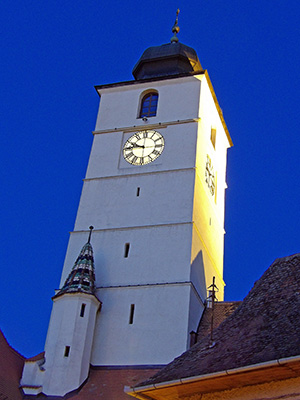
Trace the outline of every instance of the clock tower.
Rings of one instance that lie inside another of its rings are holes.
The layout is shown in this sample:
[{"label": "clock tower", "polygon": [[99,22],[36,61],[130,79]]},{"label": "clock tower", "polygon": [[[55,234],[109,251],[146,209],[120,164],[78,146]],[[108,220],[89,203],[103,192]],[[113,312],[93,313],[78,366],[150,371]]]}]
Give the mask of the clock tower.
[{"label": "clock tower", "polygon": [[[179,30],[176,18],[171,43],[146,49],[132,71],[135,80],[96,86],[100,101],[93,142],[74,229],[71,233],[59,287],[64,288],[80,249],[85,242],[90,224],[94,226],[91,242],[95,277],[94,304],[100,301],[102,305],[92,325],[88,323],[87,328],[93,329],[93,343],[88,355],[90,364],[100,368],[161,367],[189,348],[190,332],[197,330],[207,296],[207,289],[214,277],[219,291],[217,300],[223,300],[223,288],[224,203],[226,184],[226,152],[232,143],[207,71],[203,70],[196,53],[192,48],[178,42],[177,34]],[[72,354],[72,347],[67,343],[60,343],[62,350],[54,353],[64,358],[66,349]],[[46,387],[49,395],[61,395],[49,383],[40,385]],[[78,387],[88,377],[81,372]],[[54,340],[48,336],[47,340],[55,347]],[[52,325],[50,335],[56,336]],[[69,386],[69,391],[77,388]]]}]

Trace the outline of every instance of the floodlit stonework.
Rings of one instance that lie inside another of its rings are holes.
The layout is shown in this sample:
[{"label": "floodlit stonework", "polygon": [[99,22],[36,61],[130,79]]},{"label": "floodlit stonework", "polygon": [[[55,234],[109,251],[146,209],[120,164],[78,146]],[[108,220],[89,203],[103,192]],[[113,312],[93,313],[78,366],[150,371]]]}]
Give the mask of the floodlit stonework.
[{"label": "floodlit stonework", "polygon": [[[92,384],[89,376],[90,364],[94,369],[145,370],[149,378],[151,371],[160,369],[191,346],[191,332],[196,332],[205,306],[208,293],[207,289],[215,278],[219,291],[218,299],[223,301],[224,289],[223,273],[224,217],[227,148],[233,145],[207,72],[202,67],[194,50],[172,38],[172,43],[147,49],[132,71],[136,80],[95,86],[101,99],[94,133],[94,138],[74,228],[71,233],[61,277],[60,288],[53,298],[53,308],[43,358],[26,363],[21,384],[25,395],[64,396],[71,392],[80,391],[82,386]],[[86,240],[91,223],[94,229],[73,267],[73,263]],[[90,263],[89,271],[85,272],[85,263]],[[80,315],[84,305],[85,315]],[[123,384],[131,384],[127,378]]]}]

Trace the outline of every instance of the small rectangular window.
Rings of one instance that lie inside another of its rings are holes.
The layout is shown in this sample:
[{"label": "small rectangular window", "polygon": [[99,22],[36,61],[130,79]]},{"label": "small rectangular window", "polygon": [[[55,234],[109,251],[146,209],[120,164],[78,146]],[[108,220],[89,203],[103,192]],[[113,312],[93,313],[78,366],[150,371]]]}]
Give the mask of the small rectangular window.
[{"label": "small rectangular window", "polygon": [[135,304],[131,304],[130,310],[129,323],[129,324],[133,324],[134,312],[135,308]]},{"label": "small rectangular window", "polygon": [[126,243],[125,246],[124,253],[124,257],[127,258],[128,258],[129,255],[130,243]]},{"label": "small rectangular window", "polygon": [[216,129],[212,128],[211,129],[211,135],[210,139],[212,144],[213,144],[214,149],[216,145]]},{"label": "small rectangular window", "polygon": [[65,357],[69,357],[70,350],[70,346],[65,346],[64,358]]},{"label": "small rectangular window", "polygon": [[83,303],[81,306],[80,315],[80,317],[84,317],[85,310],[86,304]]},{"label": "small rectangular window", "polygon": [[140,193],[140,187],[137,187],[137,189],[136,196],[139,197]]}]

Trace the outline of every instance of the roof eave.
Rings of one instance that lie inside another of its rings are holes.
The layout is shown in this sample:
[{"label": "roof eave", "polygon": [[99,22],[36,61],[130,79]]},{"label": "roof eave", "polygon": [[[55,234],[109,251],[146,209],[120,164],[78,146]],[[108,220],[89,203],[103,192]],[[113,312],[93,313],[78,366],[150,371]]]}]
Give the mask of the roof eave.
[{"label": "roof eave", "polygon": [[112,88],[122,86],[135,85],[143,83],[173,79],[184,77],[187,77],[195,75],[200,75],[205,73],[205,70],[201,72],[182,73],[176,75],[164,76],[148,78],[137,80],[124,81],[106,84],[98,85],[94,85],[95,89],[100,96],[99,90],[104,89]]},{"label": "roof eave", "polygon": [[94,293],[89,293],[82,291],[76,291],[72,292],[59,292],[52,297],[52,299],[53,301],[60,297],[64,296],[65,295],[83,295],[88,296],[95,299],[99,304],[100,305],[102,305],[102,303]]},{"label": "roof eave", "polygon": [[257,364],[242,367],[208,374],[179,379],[171,381],[158,383],[139,387],[132,388],[124,387],[127,394],[140,399],[153,399],[157,400],[164,399],[171,395],[173,400],[180,400],[184,394],[187,395],[210,393],[218,391],[234,389],[234,388],[264,383],[274,380],[280,380],[299,377],[300,365],[300,355],[291,357],[279,359]]}]

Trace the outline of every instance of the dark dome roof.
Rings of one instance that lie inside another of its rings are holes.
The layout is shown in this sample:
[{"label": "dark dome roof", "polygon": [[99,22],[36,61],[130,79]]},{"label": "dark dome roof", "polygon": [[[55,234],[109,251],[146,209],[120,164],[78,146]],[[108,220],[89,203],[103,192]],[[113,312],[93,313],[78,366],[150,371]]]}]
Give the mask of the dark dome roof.
[{"label": "dark dome roof", "polygon": [[160,46],[150,47],[146,49],[135,66],[132,72],[135,79],[138,80],[156,77],[171,76],[182,74],[193,74],[199,72],[203,72],[203,69],[200,63],[197,55],[194,49],[181,43],[171,43],[167,44],[164,44]]}]

